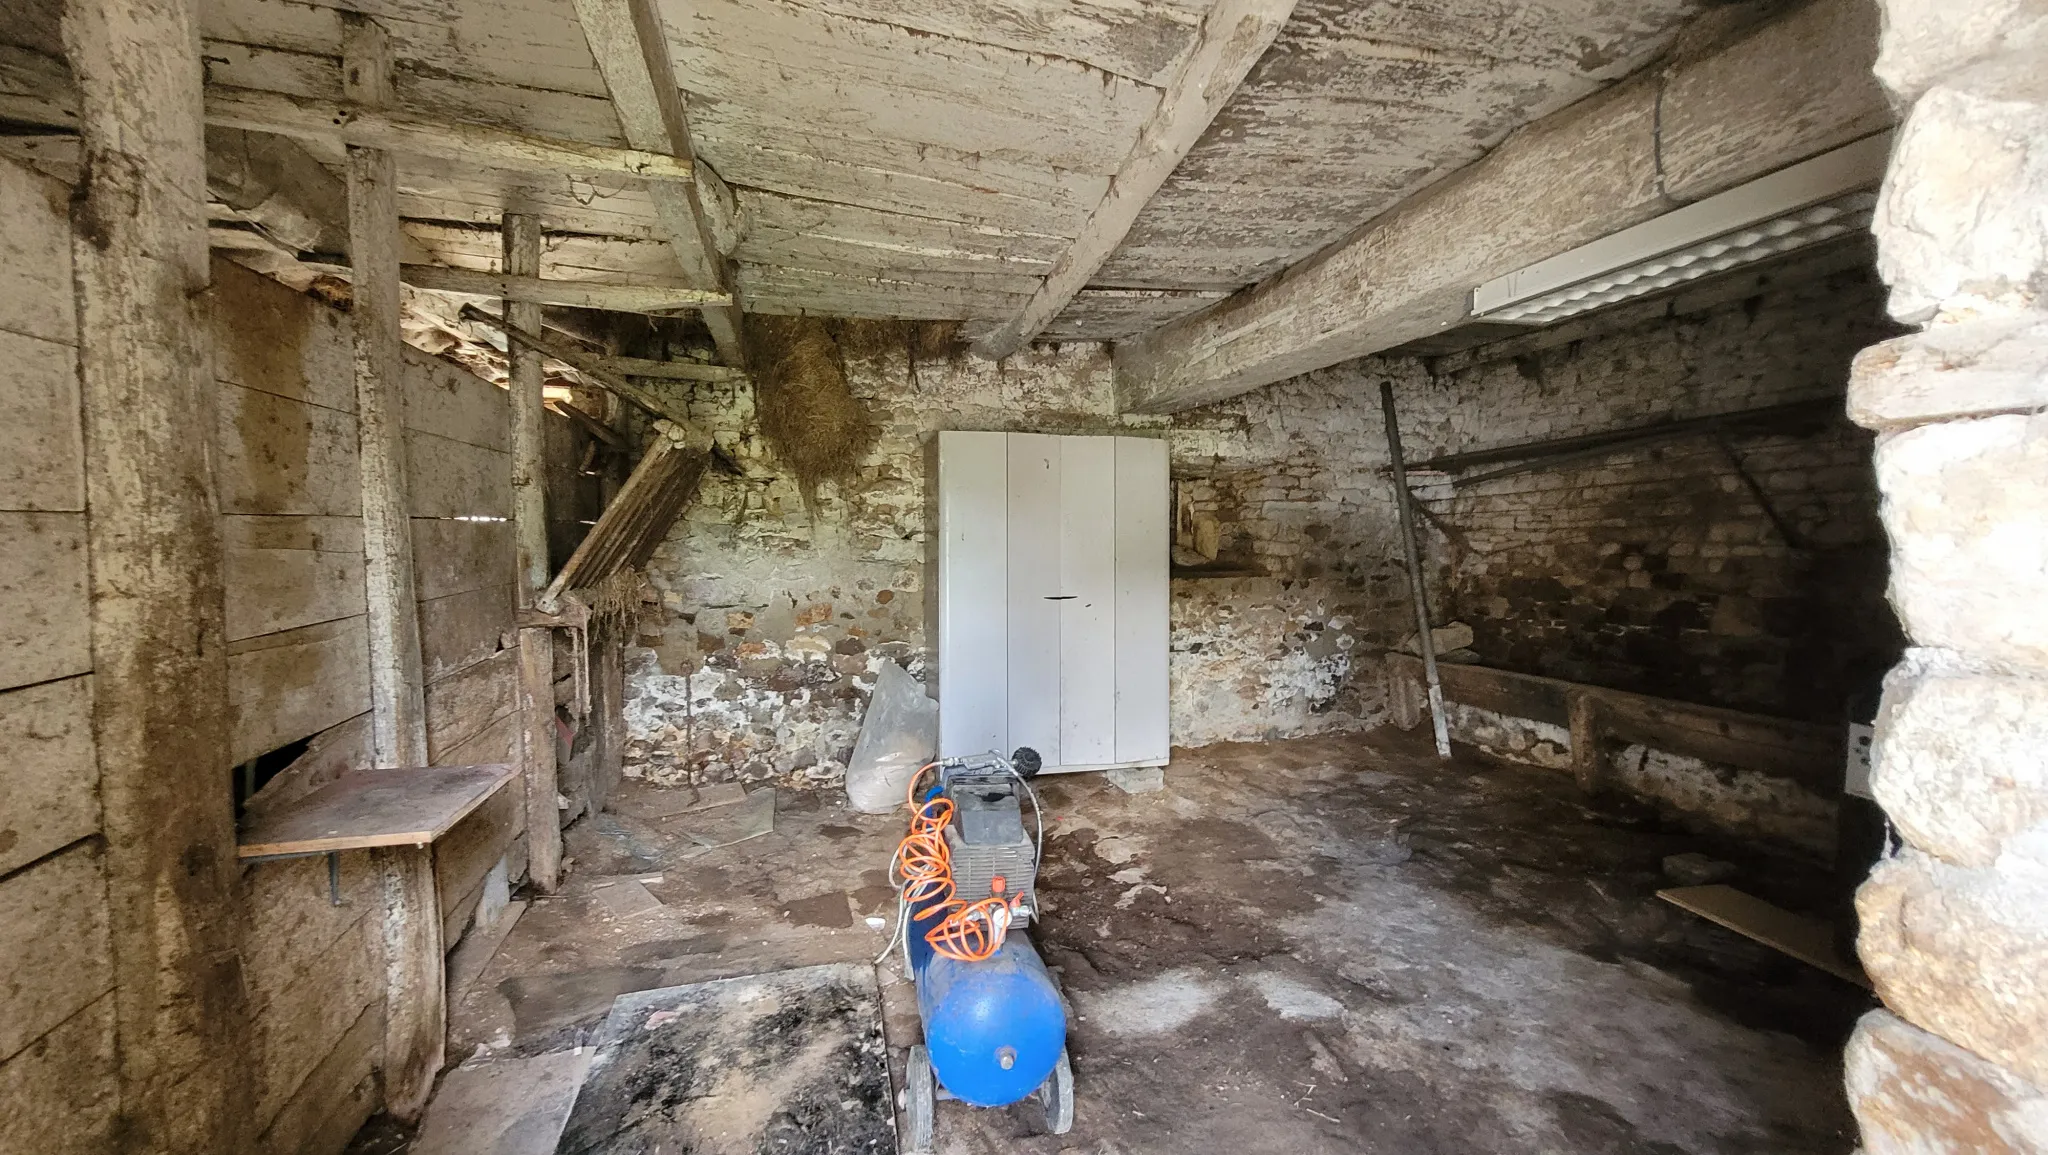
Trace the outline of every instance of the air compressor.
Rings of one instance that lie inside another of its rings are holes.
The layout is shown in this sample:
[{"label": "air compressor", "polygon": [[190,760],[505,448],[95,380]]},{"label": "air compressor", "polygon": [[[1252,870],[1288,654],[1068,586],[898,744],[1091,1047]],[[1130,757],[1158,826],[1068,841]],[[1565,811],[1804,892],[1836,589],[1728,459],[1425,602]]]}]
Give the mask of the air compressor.
[{"label": "air compressor", "polygon": [[[910,1049],[906,1066],[904,1151],[931,1151],[936,1100],[949,1097],[979,1107],[1003,1107],[1035,1097],[1042,1106],[1048,1131],[1064,1135],[1073,1123],[1073,1081],[1065,1044],[1067,1023],[1064,1001],[1025,930],[1036,917],[1035,881],[1043,845],[1044,819],[1030,781],[1040,765],[1037,753],[1022,747],[1008,759],[994,753],[943,760],[922,767],[909,784],[910,829],[892,861],[891,877],[899,886],[897,929],[906,972],[915,983],[925,1042]],[[1021,810],[1030,801],[1035,830],[1026,831]]]}]

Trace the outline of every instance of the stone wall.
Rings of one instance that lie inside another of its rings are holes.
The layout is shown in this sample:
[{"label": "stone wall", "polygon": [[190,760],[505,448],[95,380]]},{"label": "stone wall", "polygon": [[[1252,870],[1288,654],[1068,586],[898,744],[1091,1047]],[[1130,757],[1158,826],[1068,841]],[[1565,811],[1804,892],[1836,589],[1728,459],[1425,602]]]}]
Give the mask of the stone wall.
[{"label": "stone wall", "polygon": [[2048,1151],[2048,785],[2040,753],[2048,744],[2048,475],[2048,149],[2048,5],[2032,0],[1961,6],[1930,0],[1888,0],[1878,75],[1907,111],[1875,223],[1892,314],[1923,329],[1870,348],[1858,360],[1851,387],[1850,413],[1878,434],[1877,469],[1893,563],[1891,597],[1915,648],[1887,680],[1874,748],[1873,790],[1907,843],[1899,854],[1879,864],[1859,894],[1860,956],[1887,1008],[1868,1016],[1849,1045],[1849,1093],[1870,1155],[1933,1151]]},{"label": "stone wall", "polygon": [[[1107,352],[1093,344],[1038,347],[998,365],[967,357],[914,360],[907,346],[846,357],[849,386],[868,408],[878,436],[850,480],[820,485],[814,512],[761,434],[748,383],[672,386],[740,468],[713,475],[648,568],[666,610],[629,661],[631,766],[665,780],[835,778],[852,747],[876,661],[894,660],[927,677],[927,452],[939,428],[1161,435],[1170,441],[1178,550],[1172,601],[1171,710],[1176,745],[1295,736],[1378,724],[1387,708],[1376,656],[1413,635],[1378,395],[1379,382],[1393,380],[1412,457],[1840,393],[1853,350],[1889,332],[1866,252],[1835,253],[1734,292],[1693,294],[1621,328],[1529,353],[1509,343],[1431,363],[1412,357],[1363,358],[1174,418],[1116,416]],[[1529,474],[1432,503],[1426,542],[1440,621],[1461,618],[1475,626],[1474,656],[1487,664],[1719,705],[1838,720],[1847,686],[1874,679],[1898,652],[1884,585],[1866,433],[1841,424],[1733,442],[1800,544],[1788,547],[1714,443],[1690,442]]]},{"label": "stone wall", "polygon": [[[1831,402],[1828,415],[1727,436],[1695,436],[1572,460],[1456,490],[1442,484],[1421,488],[1448,574],[1439,619],[1470,623],[1477,659],[1490,666],[1736,709],[1833,723],[1857,690],[1872,693],[1901,643],[1884,597],[1885,561],[1867,433],[1849,424]],[[1569,436],[1841,395],[1855,351],[1897,331],[1884,316],[1882,290],[1861,248],[1828,253],[1673,299],[1655,312],[1617,313],[1614,327],[1541,349],[1516,340],[1436,362],[1435,397],[1406,403],[1414,456]]]},{"label": "stone wall", "polygon": [[924,679],[930,657],[926,629],[927,445],[940,427],[1101,434],[1127,431],[1113,415],[1107,352],[1094,344],[1032,349],[999,365],[965,358],[914,361],[907,343],[901,348],[846,358],[848,385],[867,407],[877,436],[852,479],[819,485],[813,511],[761,433],[750,383],[672,385],[740,471],[708,473],[701,491],[647,567],[665,610],[660,623],[642,623],[643,648],[628,652],[628,772],[667,781],[755,780],[796,775],[829,782],[844,771],[877,661],[894,660]]},{"label": "stone wall", "polygon": [[947,428],[1168,437],[1185,541],[1192,548],[1197,521],[1224,540],[1194,576],[1175,577],[1172,603],[1172,731],[1177,745],[1295,735],[1375,724],[1384,714],[1384,696],[1375,667],[1359,660],[1401,636],[1406,606],[1389,491],[1372,471],[1385,462],[1376,409],[1356,401],[1373,387],[1360,365],[1314,375],[1175,420],[1115,416],[1109,357],[1100,344],[1035,347],[998,365],[969,358],[913,360],[906,348],[847,358],[848,385],[870,410],[878,436],[850,481],[820,485],[814,512],[760,434],[751,385],[675,386],[694,419],[708,427],[741,471],[713,474],[648,567],[665,611],[628,658],[629,771],[669,781],[801,777],[828,782],[844,771],[877,661],[892,660],[927,678],[927,456],[933,433]]}]

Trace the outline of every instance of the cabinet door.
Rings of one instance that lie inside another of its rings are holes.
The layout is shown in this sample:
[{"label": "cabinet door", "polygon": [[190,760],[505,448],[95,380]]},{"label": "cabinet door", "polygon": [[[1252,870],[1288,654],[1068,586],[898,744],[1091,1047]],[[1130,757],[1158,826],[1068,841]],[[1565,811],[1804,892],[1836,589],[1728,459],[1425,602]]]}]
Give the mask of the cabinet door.
[{"label": "cabinet door", "polygon": [[941,432],[938,449],[939,522],[938,669],[941,756],[954,757],[1008,748],[1007,683],[1007,453],[1004,433]]},{"label": "cabinet door", "polygon": [[1170,752],[1168,667],[1170,615],[1170,495],[1167,442],[1157,439],[1115,438],[1114,628],[1115,632],[1115,763],[1164,762]]},{"label": "cabinet door", "polygon": [[1115,563],[1117,495],[1116,438],[1099,436],[1061,437],[1059,497],[1059,661],[1060,765],[1067,767],[1103,766],[1116,762],[1117,704],[1116,700]]},{"label": "cabinet door", "polygon": [[1060,717],[1061,480],[1063,437],[1012,433],[1007,437],[1007,683],[1008,749],[1026,745],[1039,752],[1046,766],[1063,766]]}]

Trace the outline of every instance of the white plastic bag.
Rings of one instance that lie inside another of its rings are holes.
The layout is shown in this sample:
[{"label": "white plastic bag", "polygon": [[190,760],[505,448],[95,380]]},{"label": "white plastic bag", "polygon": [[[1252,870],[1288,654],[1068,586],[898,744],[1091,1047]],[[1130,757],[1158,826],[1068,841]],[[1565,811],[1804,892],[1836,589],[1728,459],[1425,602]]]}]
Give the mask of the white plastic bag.
[{"label": "white plastic bag", "polygon": [[894,661],[882,662],[860,734],[844,779],[851,805],[866,813],[886,813],[903,805],[910,777],[934,757],[938,732],[938,703],[925,695],[923,688]]}]

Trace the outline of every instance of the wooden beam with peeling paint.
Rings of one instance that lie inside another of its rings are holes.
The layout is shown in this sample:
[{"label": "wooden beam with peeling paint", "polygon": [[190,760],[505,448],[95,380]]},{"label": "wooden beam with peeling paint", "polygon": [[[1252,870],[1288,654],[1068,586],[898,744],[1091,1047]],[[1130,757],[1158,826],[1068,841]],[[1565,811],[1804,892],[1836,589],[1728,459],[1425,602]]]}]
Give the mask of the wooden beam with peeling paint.
[{"label": "wooden beam with peeling paint", "polygon": [[[353,284],[351,318],[357,420],[374,766],[382,769],[428,765],[423,670],[412,547],[411,509],[404,430],[397,167],[392,153],[380,148],[350,145],[345,162]],[[425,848],[396,848],[376,853],[384,900],[382,935],[386,976],[383,1063],[386,1109],[408,1123],[422,1115],[445,1051],[446,1013],[442,929],[432,856]],[[342,18],[344,93],[355,106],[374,108],[391,102],[393,62],[387,33],[379,23],[350,12]]]},{"label": "wooden beam with peeling paint", "polygon": [[674,380],[716,382],[745,380],[748,375],[744,370],[724,366],[682,361],[669,361],[617,356],[596,357],[595,364],[604,370],[622,376]]},{"label": "wooden beam with peeling paint", "polygon": [[[677,165],[692,169],[694,162],[687,115],[675,77],[663,24],[648,0],[575,0],[577,15],[629,144],[638,149],[668,154]],[[733,282],[726,258],[716,244],[699,186],[694,181],[682,186],[649,185],[650,198],[688,283],[704,288],[730,291]],[[721,356],[734,366],[746,363],[739,306],[707,307],[702,314]]]},{"label": "wooden beam with peeling paint", "polygon": [[268,91],[209,85],[205,92],[207,124],[453,160],[492,168],[556,176],[568,173],[635,177],[650,182],[650,188],[694,184],[694,168],[689,162],[664,153],[570,141],[388,109],[373,108],[345,100],[324,100]]},{"label": "wooden beam with peeling paint", "polygon": [[671,285],[652,285],[604,280],[560,280],[499,274],[486,271],[409,263],[400,268],[404,282],[417,288],[499,299],[525,304],[588,308],[630,313],[657,314],[678,310],[730,305],[730,293]]},{"label": "wooden beam with peeling paint", "polygon": [[1000,360],[1024,346],[1054,320],[1123,241],[1144,208],[1195,144],[1287,22],[1297,0],[1218,0],[1204,20],[1195,42],[1169,81],[1156,108],[1094,211],[1020,313],[973,345],[973,353]]},{"label": "wooden beam with peeling paint", "polygon": [[1443,332],[1466,321],[1471,290],[1478,284],[1892,126],[1894,116],[1871,72],[1878,42],[1878,13],[1866,0],[1811,0],[1711,50],[1633,78],[1522,128],[1486,156],[1379,215],[1346,238],[1242,293],[1114,347],[1118,403],[1125,412],[1169,413],[1219,401],[1264,385]]},{"label": "wooden beam with peeling paint", "polygon": [[492,328],[504,333],[509,344],[523,344],[547,357],[569,366],[591,382],[657,418],[670,421],[695,436],[697,431],[682,408],[606,369],[598,355],[586,352],[537,332],[514,325],[472,305],[464,305],[460,315],[462,320]]}]

